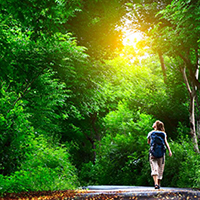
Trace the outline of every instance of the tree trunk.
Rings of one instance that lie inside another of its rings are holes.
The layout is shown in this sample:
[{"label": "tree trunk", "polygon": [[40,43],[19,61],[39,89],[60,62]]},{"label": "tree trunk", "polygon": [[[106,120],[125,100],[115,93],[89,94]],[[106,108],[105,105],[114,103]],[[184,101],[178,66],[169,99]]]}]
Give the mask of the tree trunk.
[{"label": "tree trunk", "polygon": [[197,123],[197,128],[196,133],[197,131],[197,137],[199,141],[200,139],[200,120],[198,118]]},{"label": "tree trunk", "polygon": [[190,132],[194,145],[194,147],[195,151],[199,153],[199,150],[197,137],[195,125],[195,96],[197,95],[191,94],[190,97],[190,106],[189,111],[190,115],[189,119],[190,117]]},{"label": "tree trunk", "polygon": [[92,147],[93,155],[93,164],[95,164],[96,158],[96,147],[95,142],[98,140],[100,140],[99,133],[98,135],[98,130],[96,126],[97,117],[97,113],[90,113],[89,116],[90,116],[91,124],[90,135],[89,135],[86,133],[84,133],[85,136],[87,140],[91,143]]},{"label": "tree trunk", "polygon": [[195,151],[199,153],[199,150],[197,137],[195,125],[195,104],[196,92],[196,88],[194,87],[190,87],[187,77],[186,72],[186,68],[184,67],[185,68],[181,68],[181,70],[186,86],[189,93],[190,100],[189,113],[190,129],[190,134],[192,138],[194,145],[194,147]]},{"label": "tree trunk", "polygon": [[166,84],[167,79],[166,72],[166,68],[163,57],[163,54],[159,51],[158,53],[160,61],[163,74],[164,81]]}]

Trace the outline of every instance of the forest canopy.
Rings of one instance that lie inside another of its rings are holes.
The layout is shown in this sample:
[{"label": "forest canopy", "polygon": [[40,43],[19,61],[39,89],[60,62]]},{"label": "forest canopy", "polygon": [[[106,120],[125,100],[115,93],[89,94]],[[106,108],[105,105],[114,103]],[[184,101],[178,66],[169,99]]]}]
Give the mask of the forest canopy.
[{"label": "forest canopy", "polygon": [[0,1],[0,47],[1,51],[0,60],[0,159],[0,193],[28,191],[50,191],[72,189],[91,184],[98,185],[152,185],[148,155],[149,147],[147,143],[147,134],[151,131],[154,121],[158,119],[164,123],[169,142],[173,153],[172,157],[166,156],[166,164],[165,177],[163,181],[163,186],[200,188],[200,157],[199,153],[200,125],[199,83],[200,27],[200,1],[166,0],[132,0],[128,1],[120,0],[26,0],[20,1],[14,0]]}]

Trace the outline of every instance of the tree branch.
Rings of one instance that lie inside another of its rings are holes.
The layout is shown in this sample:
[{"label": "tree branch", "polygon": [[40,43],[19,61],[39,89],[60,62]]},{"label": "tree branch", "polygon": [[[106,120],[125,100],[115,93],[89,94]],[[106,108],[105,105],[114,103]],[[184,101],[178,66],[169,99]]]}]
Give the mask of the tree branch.
[{"label": "tree branch", "polygon": [[[199,48],[195,49],[196,63],[196,68],[200,67],[199,66],[199,60],[198,49]],[[198,79],[198,78],[197,77],[197,79]]]},{"label": "tree branch", "polygon": [[[196,86],[198,88],[200,88],[200,83],[196,77],[196,71],[197,73],[196,68],[195,66],[195,73],[193,70],[193,66],[191,62],[181,54],[180,53],[178,54],[185,63],[185,64],[189,71],[191,80],[195,87]],[[196,64],[195,65],[196,67]]]},{"label": "tree branch", "polygon": [[186,67],[182,68],[180,65],[180,70],[182,73],[184,80],[185,83],[188,91],[191,96],[192,92],[192,91],[190,87],[186,73]]}]

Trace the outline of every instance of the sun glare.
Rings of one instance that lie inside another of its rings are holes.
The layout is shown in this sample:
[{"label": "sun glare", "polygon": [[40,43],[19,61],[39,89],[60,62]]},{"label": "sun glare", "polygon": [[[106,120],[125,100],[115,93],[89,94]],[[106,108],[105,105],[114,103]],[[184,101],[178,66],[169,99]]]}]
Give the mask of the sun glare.
[{"label": "sun glare", "polygon": [[129,31],[126,30],[124,33],[123,44],[124,46],[128,45],[129,46],[135,46],[137,42],[141,40],[142,38],[142,34],[139,32],[133,31],[135,32]]}]

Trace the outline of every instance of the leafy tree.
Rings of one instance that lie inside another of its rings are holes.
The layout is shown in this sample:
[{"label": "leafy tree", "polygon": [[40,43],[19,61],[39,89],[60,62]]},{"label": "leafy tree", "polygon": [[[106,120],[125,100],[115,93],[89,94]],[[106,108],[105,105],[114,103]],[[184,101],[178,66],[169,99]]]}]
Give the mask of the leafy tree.
[{"label": "leafy tree", "polygon": [[125,15],[126,11],[124,4],[125,1],[117,0],[103,0],[105,1],[99,0],[95,1],[91,0],[87,0],[82,3],[82,8],[81,6],[82,12],[77,13],[76,17],[70,19],[68,24],[65,26],[69,27],[72,32],[77,36],[78,40],[78,44],[87,47],[88,51],[87,52],[92,58],[97,59],[108,58],[113,57],[113,52],[117,49],[122,49],[122,32],[116,28],[122,24],[121,18]]},{"label": "leafy tree", "polygon": [[[185,109],[187,105],[184,86],[181,80],[178,66],[185,60],[175,51],[176,45],[171,46],[163,41],[169,36],[169,41],[180,43],[186,33],[179,30],[181,26],[180,21],[184,28],[194,18],[190,16],[189,10],[196,4],[192,1],[181,4],[175,1],[165,9],[166,5],[172,1],[142,1],[144,6],[137,6],[133,4],[126,4],[134,7],[138,28],[142,28],[141,24],[146,23],[145,29],[149,30],[150,42],[143,44],[142,40],[138,46],[150,45],[152,47],[148,58],[144,50],[126,48],[121,53],[121,32],[115,28],[124,23],[121,19],[126,12],[125,1],[120,0],[104,1],[81,1],[77,0],[69,1],[41,0],[43,1],[29,0],[22,1],[10,0],[9,1],[0,2],[0,46],[1,50],[0,65],[1,73],[0,82],[1,86],[0,95],[0,128],[1,134],[0,138],[1,174],[0,178],[5,191],[42,190],[52,190],[72,188],[78,186],[78,182],[75,167],[71,164],[72,160],[80,172],[81,183],[88,182],[102,184],[149,184],[151,180],[145,178],[149,169],[147,163],[147,152],[146,136],[153,122],[153,116],[162,120],[170,127],[176,126],[179,120],[185,122]],[[195,62],[195,48],[191,45],[192,49],[188,57],[193,65]],[[129,177],[135,173],[143,173],[141,177],[131,181]],[[182,174],[184,166],[188,167],[186,158],[177,173]],[[195,40],[198,47],[198,39],[189,39],[183,42],[186,46]],[[198,186],[199,182],[191,172],[190,177]],[[159,59],[163,68],[165,83],[162,78]],[[180,31],[179,38],[172,37],[175,31]],[[195,164],[200,165],[192,161],[191,166],[195,169]],[[184,55],[185,48],[178,52]],[[161,51],[158,41],[164,47]],[[183,16],[185,12],[187,17],[185,22]],[[184,12],[176,6],[182,6]],[[186,73],[190,72],[190,68],[186,68]],[[158,10],[163,10],[155,17]],[[169,16],[167,11],[175,15]],[[154,35],[159,36],[157,42]],[[194,28],[199,23],[195,22]],[[159,56],[154,56],[155,51]],[[176,143],[173,148],[178,148]],[[179,21],[178,16],[183,17]],[[155,24],[155,30],[151,27]],[[194,35],[198,33],[198,27]],[[193,155],[190,151],[187,155]],[[199,86],[195,83],[194,88]],[[161,20],[162,24],[158,24]]]},{"label": "leafy tree", "polygon": [[33,32],[32,39],[36,40],[40,37],[44,37],[46,40],[48,35],[52,35],[56,32],[66,33],[66,29],[64,28],[63,24],[67,22],[70,18],[75,16],[75,13],[80,11],[80,0],[65,1],[47,0],[49,1],[44,0],[40,1],[34,0],[26,0],[24,1],[11,0],[7,1],[0,2],[1,9],[4,17],[8,19],[12,19],[11,25],[15,19],[19,21],[24,32],[25,31],[29,30]]},{"label": "leafy tree", "polygon": [[[86,184],[85,182],[92,184],[134,184],[138,185],[143,184],[149,184],[153,180],[144,178],[147,174],[146,169],[150,174],[147,162],[148,149],[146,145],[146,135],[151,128],[153,121],[147,113],[152,114],[165,122],[168,120],[175,119],[185,119],[182,115],[185,110],[180,103],[180,98],[171,93],[177,101],[177,103],[172,102],[168,95],[171,92],[166,90],[166,85],[160,75],[162,74],[160,67],[158,58],[147,58],[139,64],[131,63],[129,60],[122,57],[119,57],[105,62],[104,69],[104,74],[105,82],[101,85],[104,90],[106,102],[108,112],[101,122],[103,126],[101,130],[101,140],[96,142],[96,156],[95,163],[90,162],[83,164],[80,174],[82,184]],[[136,174],[141,173],[145,173],[139,178],[134,177],[134,171]],[[171,129],[168,135],[175,137]],[[174,113],[172,113],[168,106],[174,109]],[[133,153],[136,147],[138,149],[138,153]],[[140,143],[134,143],[134,141],[140,141],[144,141]],[[131,165],[139,160],[139,164]],[[133,179],[129,180],[129,176],[133,176]],[[167,119],[166,113],[170,113]],[[144,170],[140,169],[143,165]],[[168,128],[172,125],[169,123]],[[144,148],[144,152],[140,150]],[[182,98],[185,100],[184,95]]]},{"label": "leafy tree", "polygon": [[[198,143],[196,134],[195,123],[195,100],[197,97],[196,92],[199,87],[198,74],[198,70],[199,66],[198,62],[199,46],[198,40],[199,30],[198,31],[199,22],[196,20],[199,14],[199,13],[196,9],[198,6],[198,2],[194,2],[190,1],[186,2],[180,1],[173,1],[167,8],[159,13],[166,20],[170,22],[171,26],[163,26],[158,25],[152,32],[152,41],[156,42],[151,44],[158,49],[158,43],[165,49],[165,53],[174,59],[174,62],[180,70],[183,75],[184,80],[189,94],[190,100],[189,110],[190,116],[190,126],[191,128],[190,133],[192,137],[194,144],[195,150],[199,153]],[[154,39],[154,35],[158,35],[158,38]],[[167,43],[165,41],[167,37]]]},{"label": "leafy tree", "polygon": [[[168,80],[167,84],[164,83],[162,77],[162,70],[161,70],[158,56],[149,55],[139,61],[142,63],[134,62],[132,63],[130,60],[119,57],[111,61],[107,61],[107,66],[106,70],[110,70],[105,76],[108,83],[106,87],[107,99],[111,100],[106,104],[110,106],[110,110],[114,109],[120,100],[124,99],[128,104],[131,109],[136,112],[140,109],[140,111],[150,114],[163,121],[166,125],[166,129],[169,135],[176,139],[175,128],[179,121],[187,123],[187,97],[185,93],[185,88],[182,81],[179,71],[175,72],[175,71],[169,68],[168,71]],[[171,66],[171,61],[166,59],[166,66]]]},{"label": "leafy tree", "polygon": [[[119,104],[118,110],[112,112],[107,115],[105,119],[105,125],[107,133],[98,144],[97,149],[97,156],[96,160],[95,165],[89,163],[85,165],[82,169],[81,173],[82,181],[89,181],[98,184],[108,184],[133,185],[146,184],[144,178],[143,181],[137,178],[137,174],[140,174],[143,166],[141,164],[144,157],[147,158],[147,150],[146,134],[150,131],[153,120],[151,116],[145,114],[135,113],[135,114],[129,110],[126,104]],[[87,171],[93,172],[88,174]]]},{"label": "leafy tree", "polygon": [[[159,3],[153,3],[151,7],[149,4],[145,4],[149,11],[144,14],[140,11],[144,11],[141,5],[136,6],[136,12],[132,14],[137,20],[139,15],[145,19],[138,21],[138,27],[145,25],[149,25],[145,28],[148,36],[150,37],[148,45],[155,52],[159,54],[164,76],[166,81],[166,66],[163,58],[163,54],[169,56],[172,60],[171,65],[175,66],[175,69],[179,69],[183,76],[187,89],[189,93],[190,101],[189,109],[190,115],[190,124],[191,129],[190,133],[193,139],[195,148],[197,152],[199,152],[197,139],[195,125],[195,100],[197,96],[196,91],[199,86],[198,77],[198,34],[199,36],[198,29],[199,24],[197,20],[199,12],[196,10],[198,6],[199,2],[187,1],[187,2],[174,0],[167,7],[166,4],[162,4],[160,12],[157,13],[158,9],[156,8]],[[150,15],[147,13],[153,13],[153,23],[149,23],[149,20],[145,17]]]},{"label": "leafy tree", "polygon": [[[26,140],[31,134],[37,136],[32,138],[29,145],[31,146],[38,135],[45,135],[51,144],[51,136],[56,141],[59,134],[63,132],[62,122],[68,117],[70,109],[62,110],[62,108],[72,108],[73,104],[66,104],[71,92],[66,84],[66,78],[74,78],[74,66],[86,59],[87,55],[83,53],[85,49],[76,45],[75,39],[68,33],[67,34],[57,33],[61,24],[69,18],[73,16],[76,11],[78,1],[71,2],[70,5],[64,2],[50,1],[36,2],[38,1],[8,1],[0,3],[1,12],[0,17],[1,24],[0,29],[1,34],[0,45],[2,55],[0,59],[1,67],[1,75],[0,79],[1,83],[1,128],[1,173],[5,175],[12,174],[19,170],[22,162],[27,159],[27,155],[28,147],[26,147]],[[66,74],[65,79],[61,75],[63,71]],[[25,9],[28,4],[30,9]],[[71,4],[72,8],[68,9]],[[60,15],[62,11],[64,15]],[[54,23],[50,23],[53,19]],[[60,18],[55,17],[60,16]]]}]

